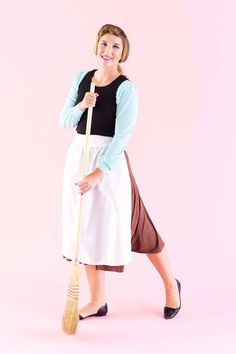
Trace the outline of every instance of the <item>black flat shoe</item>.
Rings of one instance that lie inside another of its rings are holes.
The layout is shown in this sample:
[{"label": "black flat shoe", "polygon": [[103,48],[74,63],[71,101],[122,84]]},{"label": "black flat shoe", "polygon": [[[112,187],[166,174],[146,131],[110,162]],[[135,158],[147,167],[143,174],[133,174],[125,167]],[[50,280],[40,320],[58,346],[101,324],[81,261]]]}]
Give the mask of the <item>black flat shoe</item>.
[{"label": "black flat shoe", "polygon": [[175,278],[176,281],[178,286],[179,296],[180,302],[180,306],[177,308],[166,307],[165,305],[164,310],[164,318],[166,319],[170,319],[177,315],[177,314],[179,311],[181,307],[181,298],[180,294],[181,290],[181,283]]},{"label": "black flat shoe", "polygon": [[84,316],[79,315],[79,319],[82,320],[88,317],[95,316],[104,316],[106,315],[108,310],[108,307],[107,302],[106,304],[102,306],[98,309],[97,313],[83,317]]}]

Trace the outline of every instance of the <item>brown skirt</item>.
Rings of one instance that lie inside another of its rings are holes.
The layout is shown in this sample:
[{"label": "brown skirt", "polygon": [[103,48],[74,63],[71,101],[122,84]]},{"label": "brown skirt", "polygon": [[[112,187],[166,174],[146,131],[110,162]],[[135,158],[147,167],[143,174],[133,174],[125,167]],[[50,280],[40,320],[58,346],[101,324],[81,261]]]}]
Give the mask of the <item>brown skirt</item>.
[{"label": "brown skirt", "polygon": [[[165,244],[152,222],[152,221],[145,207],[139,192],[139,190],[133,174],[131,168],[128,155],[125,150],[125,155],[129,172],[131,182],[132,198],[132,210],[131,229],[132,237],[131,242],[131,246],[132,252],[141,253],[156,253],[161,252]],[[96,269],[99,270],[119,272],[124,272],[124,265],[115,266],[103,265],[96,265]]]},{"label": "brown skirt", "polygon": [[[154,226],[141,198],[138,187],[131,169],[129,158],[127,153],[125,150],[125,155],[128,167],[131,182],[132,196],[132,213],[131,228],[132,236],[131,243],[133,252],[142,253],[157,253],[161,251],[165,244],[161,237]],[[124,272],[124,265],[118,266],[97,265],[96,269],[119,272]]]}]

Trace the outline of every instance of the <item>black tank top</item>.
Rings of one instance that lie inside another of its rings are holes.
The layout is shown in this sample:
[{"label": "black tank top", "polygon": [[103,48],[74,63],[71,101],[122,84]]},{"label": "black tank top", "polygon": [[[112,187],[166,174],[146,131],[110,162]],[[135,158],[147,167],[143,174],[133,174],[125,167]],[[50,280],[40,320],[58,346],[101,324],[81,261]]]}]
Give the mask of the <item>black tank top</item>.
[{"label": "black tank top", "polygon": [[[96,86],[95,90],[99,95],[97,98],[96,105],[93,109],[91,132],[92,135],[97,135],[108,136],[113,137],[115,130],[116,108],[116,93],[119,86],[123,81],[128,80],[127,76],[120,75],[108,85],[101,87]],[[96,69],[88,72],[82,80],[78,88],[78,96],[75,105],[82,101],[86,92],[90,91],[90,86],[91,80],[96,70]],[[76,129],[77,133],[82,134],[86,134],[87,113],[88,109],[86,109],[83,113],[80,120],[77,125]]]}]

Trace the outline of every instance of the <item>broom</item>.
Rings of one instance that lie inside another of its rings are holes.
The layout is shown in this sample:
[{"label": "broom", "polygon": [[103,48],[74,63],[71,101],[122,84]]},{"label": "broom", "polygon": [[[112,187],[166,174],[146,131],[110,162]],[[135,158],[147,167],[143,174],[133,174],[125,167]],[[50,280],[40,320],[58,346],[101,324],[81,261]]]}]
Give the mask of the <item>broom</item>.
[{"label": "broom", "polygon": [[[79,209],[77,213],[78,217],[77,224],[77,235],[75,253],[75,257],[72,266],[70,281],[68,289],[68,293],[66,305],[62,322],[62,327],[64,332],[68,334],[74,334],[76,331],[79,319],[78,307],[79,289],[79,278],[80,274],[79,261],[79,243],[81,228],[82,216],[83,196],[84,195],[80,194],[79,201],[77,205]],[[89,140],[91,128],[92,116],[93,107],[89,107],[88,112],[86,128],[86,133],[84,149],[83,165],[82,174],[82,178],[86,175],[88,160],[88,154]],[[92,81],[90,87],[90,92],[94,93],[95,89],[95,85]]]}]

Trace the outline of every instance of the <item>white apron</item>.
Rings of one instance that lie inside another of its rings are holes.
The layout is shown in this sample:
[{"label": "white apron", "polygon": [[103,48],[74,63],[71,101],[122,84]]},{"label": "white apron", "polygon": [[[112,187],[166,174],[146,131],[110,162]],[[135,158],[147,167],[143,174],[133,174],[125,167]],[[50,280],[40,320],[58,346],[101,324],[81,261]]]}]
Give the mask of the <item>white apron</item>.
[{"label": "white apron", "polygon": [[[130,263],[132,258],[131,243],[131,215],[132,209],[131,183],[127,164],[124,153],[111,171],[106,172],[98,184],[83,195],[83,205],[82,222],[79,247],[79,262],[94,265],[111,265],[109,266],[124,265]],[[62,194],[62,254],[67,258],[74,259],[75,255],[75,246],[77,234],[77,222],[79,194],[78,188],[74,183],[80,180],[83,158],[83,149],[85,141],[85,135],[81,134],[77,134],[70,145],[67,152],[64,170]],[[96,167],[100,157],[107,149],[113,137],[97,135],[90,135],[89,142],[89,161],[87,174],[91,173]]]}]

